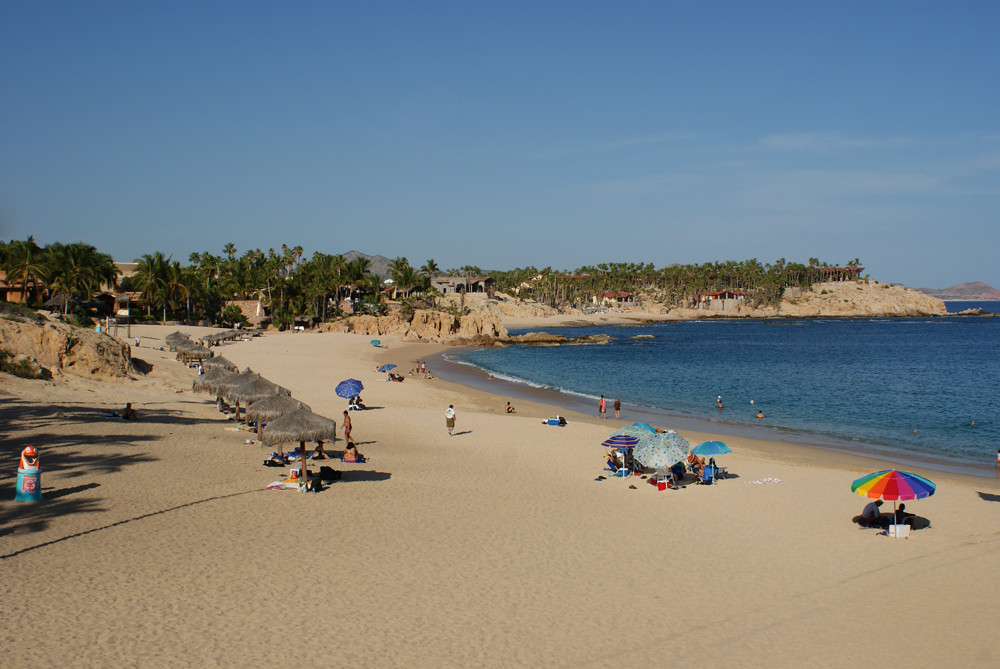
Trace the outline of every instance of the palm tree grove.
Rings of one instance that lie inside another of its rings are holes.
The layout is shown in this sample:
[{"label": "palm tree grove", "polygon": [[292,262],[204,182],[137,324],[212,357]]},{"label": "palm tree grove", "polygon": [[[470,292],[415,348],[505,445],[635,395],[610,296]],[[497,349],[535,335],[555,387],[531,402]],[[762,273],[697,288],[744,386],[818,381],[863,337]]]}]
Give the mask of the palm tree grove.
[{"label": "palm tree grove", "polygon": [[[693,307],[703,292],[739,291],[751,306],[776,304],[789,286],[807,288],[827,277],[832,266],[813,257],[805,264],[781,260],[763,264],[756,259],[658,267],[651,263],[605,263],[568,270],[530,267],[488,271],[472,265],[443,270],[430,258],[417,269],[404,256],[390,260],[384,277],[373,272],[370,257],[354,253],[352,258],[318,252],[304,258],[302,246],[240,252],[233,243],[227,243],[218,255],[208,251],[191,253],[184,263],[158,250],[136,259],[134,269],[125,277],[111,256],[84,242],[37,244],[33,237],[0,244],[0,268],[5,274],[6,291],[16,293],[28,308],[48,308],[85,325],[102,316],[96,297],[102,294],[113,297],[128,294],[131,318],[140,321],[181,321],[233,325],[246,319],[233,301],[259,301],[275,327],[285,329],[301,317],[324,322],[352,313],[383,314],[394,308],[406,313],[418,308],[456,311],[454,303],[441,301],[435,277],[491,277],[490,296],[500,299],[532,301],[556,308],[589,308],[601,295],[627,293],[640,302],[654,302],[670,307]],[[852,259],[846,266],[860,272],[860,260]]]}]

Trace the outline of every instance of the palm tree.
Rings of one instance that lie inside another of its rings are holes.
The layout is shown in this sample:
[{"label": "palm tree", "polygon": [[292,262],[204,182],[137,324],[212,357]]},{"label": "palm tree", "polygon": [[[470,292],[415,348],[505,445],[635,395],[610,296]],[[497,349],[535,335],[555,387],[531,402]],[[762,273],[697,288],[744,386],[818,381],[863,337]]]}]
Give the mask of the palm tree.
[{"label": "palm tree", "polygon": [[440,273],[440,269],[438,265],[434,259],[428,259],[424,265],[419,270],[428,277],[432,278]]},{"label": "palm tree", "polygon": [[147,306],[147,315],[151,315],[152,306],[162,297],[167,281],[167,268],[172,256],[165,258],[162,252],[157,251],[152,254],[144,254],[140,260],[132,279],[134,284],[142,294]]},{"label": "palm tree", "polygon": [[186,282],[185,272],[178,261],[170,262],[168,258],[166,269],[164,274],[163,293],[163,321],[167,321],[167,309],[168,305],[175,309],[179,301],[187,298],[190,292]]},{"label": "palm tree", "polygon": [[6,273],[8,283],[12,285],[20,284],[20,293],[25,304],[29,304],[28,289],[29,283],[36,298],[38,288],[44,284],[46,271],[45,258],[41,249],[35,242],[33,236],[29,236],[27,240],[18,240],[12,241],[6,246],[2,266]]},{"label": "palm tree", "polygon": [[97,251],[95,247],[82,243],[76,243],[68,245],[56,244],[48,246],[49,266],[48,276],[50,289],[54,294],[65,293],[64,314],[68,314],[70,300],[74,295],[88,300],[91,295],[109,275],[117,276],[117,267],[111,274],[107,266],[111,264],[108,256]]}]

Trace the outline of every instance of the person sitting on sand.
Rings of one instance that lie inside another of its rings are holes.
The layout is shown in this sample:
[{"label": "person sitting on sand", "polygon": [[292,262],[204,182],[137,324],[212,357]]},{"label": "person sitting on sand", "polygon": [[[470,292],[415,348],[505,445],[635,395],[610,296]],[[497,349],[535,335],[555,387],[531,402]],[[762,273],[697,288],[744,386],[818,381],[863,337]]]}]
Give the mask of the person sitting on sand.
[{"label": "person sitting on sand", "polygon": [[120,417],[125,420],[138,420],[136,411],[132,407],[132,405],[129,401],[124,409],[120,415],[114,412],[113,416]]},{"label": "person sitting on sand", "polygon": [[323,440],[317,440],[315,449],[312,456],[313,459],[324,460],[328,458],[324,450]]},{"label": "person sitting on sand", "polygon": [[511,405],[509,401],[506,404],[505,408],[505,412],[509,414],[515,413],[515,408]]},{"label": "person sitting on sand", "polygon": [[894,520],[895,524],[908,524],[912,526],[915,515],[905,511],[905,504],[901,503],[895,513]]},{"label": "person sitting on sand", "polygon": [[355,444],[349,437],[348,442],[343,454],[342,460],[345,462],[364,462],[364,457],[359,453]]},{"label": "person sitting on sand", "polygon": [[882,520],[880,508],[883,504],[883,500],[879,499],[868,503],[864,508],[861,514],[859,524],[875,526],[881,524]]}]

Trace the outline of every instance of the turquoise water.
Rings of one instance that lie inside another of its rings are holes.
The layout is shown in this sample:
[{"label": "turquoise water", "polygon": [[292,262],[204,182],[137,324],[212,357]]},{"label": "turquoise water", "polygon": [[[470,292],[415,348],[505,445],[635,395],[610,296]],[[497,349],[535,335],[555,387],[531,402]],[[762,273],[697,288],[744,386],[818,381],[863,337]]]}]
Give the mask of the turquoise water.
[{"label": "turquoise water", "polygon": [[[627,417],[654,417],[660,424],[734,430],[857,451],[992,471],[1000,438],[1000,318],[946,318],[932,319],[845,319],[698,321],[637,326],[560,328],[557,332],[572,337],[603,333],[614,337],[608,345],[541,347],[518,346],[500,349],[465,350],[448,355],[450,359],[550,395],[553,403],[596,413],[597,396],[620,397]],[[726,408],[719,410],[714,400],[721,394]],[[761,422],[754,417],[758,409],[767,416]]]}]

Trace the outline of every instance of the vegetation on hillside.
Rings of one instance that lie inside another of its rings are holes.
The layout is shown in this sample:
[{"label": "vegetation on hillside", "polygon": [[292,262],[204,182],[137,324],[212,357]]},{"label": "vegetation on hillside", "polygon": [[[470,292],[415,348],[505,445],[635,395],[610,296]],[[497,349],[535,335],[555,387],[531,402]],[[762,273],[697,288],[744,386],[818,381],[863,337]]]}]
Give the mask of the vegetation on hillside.
[{"label": "vegetation on hillside", "polygon": [[[184,264],[158,251],[141,256],[134,275],[122,278],[110,256],[85,243],[37,245],[32,237],[0,244],[0,268],[7,272],[7,284],[27,296],[27,304],[37,306],[59,295],[68,296],[60,303],[64,314],[89,301],[94,293],[111,288],[140,293],[145,318],[221,321],[227,300],[260,300],[278,327],[290,326],[296,317],[307,316],[327,320],[339,314],[342,301],[348,298],[362,313],[384,313],[388,297],[400,301],[404,314],[415,308],[436,308],[441,295],[430,281],[435,276],[490,276],[495,280],[494,289],[517,299],[530,299],[556,307],[590,307],[603,293],[629,293],[638,299],[673,306],[694,306],[700,293],[730,290],[745,292],[749,303],[755,306],[777,303],[788,286],[808,287],[823,279],[822,268],[831,266],[812,257],[806,265],[781,259],[763,265],[757,259],[662,267],[639,263],[607,263],[560,271],[532,267],[487,271],[471,265],[443,271],[432,258],[416,269],[405,257],[397,257],[389,264],[391,286],[371,272],[369,259],[317,253],[304,259],[302,246],[240,252],[229,242],[218,256],[210,252],[193,252]],[[858,258],[847,264],[857,268]]]}]

